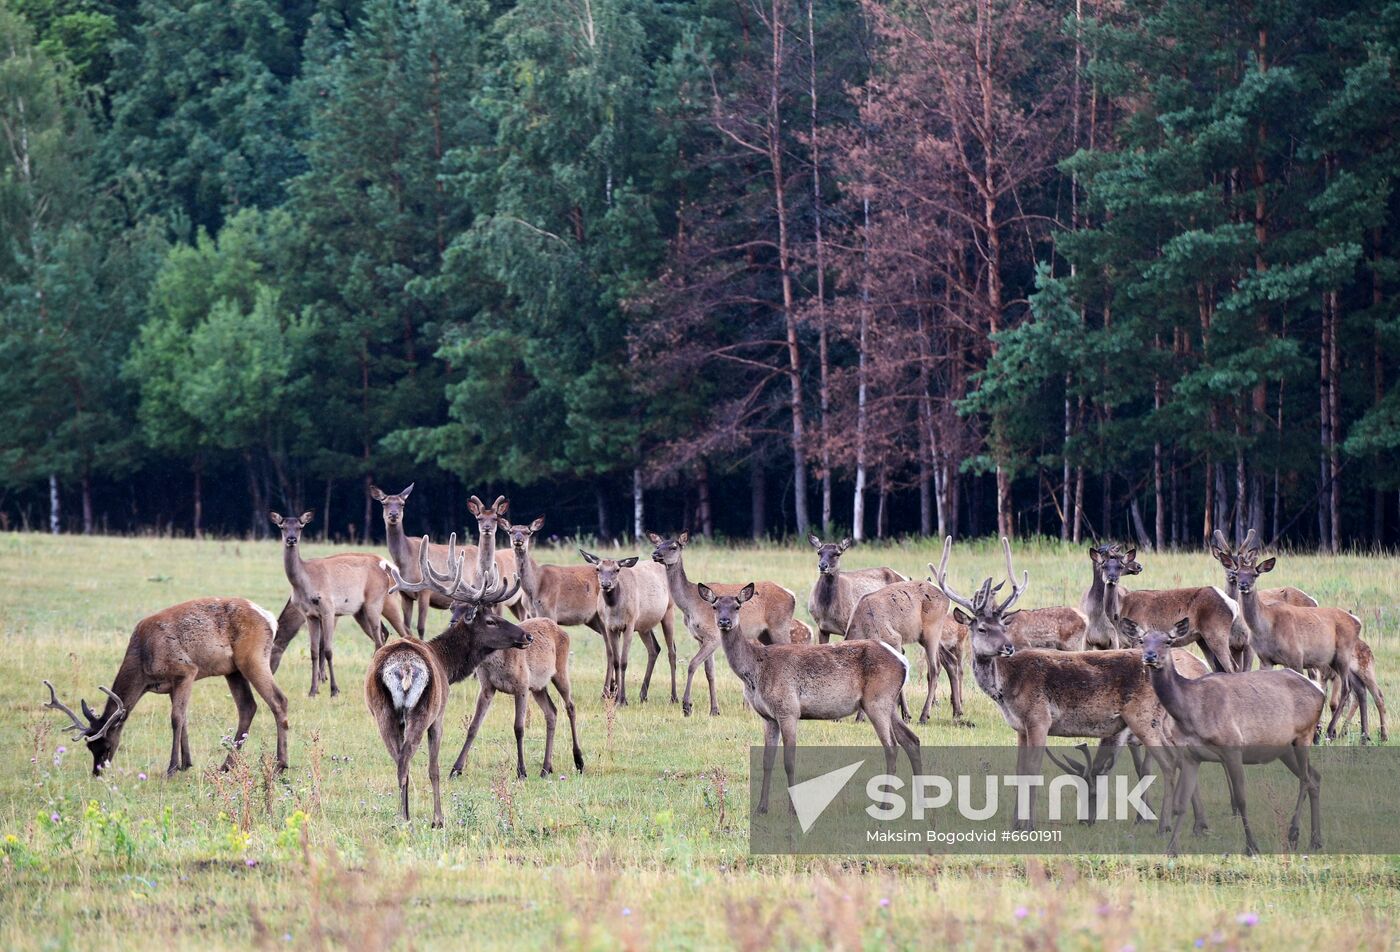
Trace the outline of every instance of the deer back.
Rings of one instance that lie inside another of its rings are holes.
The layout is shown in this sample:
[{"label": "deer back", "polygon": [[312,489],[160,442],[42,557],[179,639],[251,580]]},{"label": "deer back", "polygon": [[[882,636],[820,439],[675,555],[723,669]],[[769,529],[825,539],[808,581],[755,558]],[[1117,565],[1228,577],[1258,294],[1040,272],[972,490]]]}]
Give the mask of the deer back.
[{"label": "deer back", "polygon": [[567,670],[567,660],[569,649],[569,636],[557,623],[547,618],[534,618],[519,622],[519,626],[532,636],[532,642],[524,648],[504,648],[488,654],[477,668],[477,675],[483,684],[489,684],[496,690],[516,696],[544,688],[559,670]]},{"label": "deer back", "polygon": [[847,638],[855,640],[869,639],[882,641],[895,646],[932,639],[935,645],[944,640],[944,619],[948,617],[948,599],[932,583],[925,580],[909,580],[884,586],[862,597],[857,603],[847,628]]},{"label": "deer back", "polygon": [[808,603],[808,610],[814,619],[827,630],[843,634],[847,632],[852,614],[863,597],[893,582],[903,581],[903,577],[889,569],[876,568],[859,570],[841,571],[835,574],[821,574],[814,585]]},{"label": "deer back", "polygon": [[233,674],[270,661],[277,620],[270,612],[244,598],[211,597],[191,600],[167,608],[142,619],[135,627],[129,643],[128,654],[134,653],[147,683],[157,685],[194,668],[198,678]]},{"label": "deer back", "polygon": [[1088,619],[1077,609],[1065,605],[1024,610],[1012,617],[1006,624],[1006,630],[1017,649],[1045,649],[1065,651],[1081,651],[1085,649]]},{"label": "deer back", "polygon": [[825,645],[775,645],[763,649],[753,693],[757,695],[756,708],[762,704],[770,713],[789,712],[806,719],[836,719],[853,713],[865,699],[899,692],[905,684],[908,668],[907,661],[893,649],[878,641],[859,640]]},{"label": "deer back", "polygon": [[1106,737],[1132,726],[1132,710],[1155,701],[1139,650],[1072,652],[1030,650],[993,660],[1003,698],[1003,712],[1021,722],[1012,724],[1019,730],[1036,719],[1043,720],[1049,736]]}]

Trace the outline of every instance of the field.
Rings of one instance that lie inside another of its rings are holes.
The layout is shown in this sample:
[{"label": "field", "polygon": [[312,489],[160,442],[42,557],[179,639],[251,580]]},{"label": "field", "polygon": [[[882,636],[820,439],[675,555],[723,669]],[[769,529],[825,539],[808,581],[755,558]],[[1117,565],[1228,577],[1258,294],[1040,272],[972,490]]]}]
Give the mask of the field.
[{"label": "field", "polygon": [[[290,647],[277,677],[291,699],[291,769],[279,779],[263,769],[274,735],[265,707],[253,724],[244,768],[214,772],[235,719],[229,693],[219,679],[199,682],[190,708],[194,770],[166,781],[169,701],[149,695],[134,712],[112,770],[96,781],[87,751],[59,731],[63,718],[41,708],[46,677],[71,704],[110,682],[136,619],[196,594],[245,595],[276,612],[288,591],[273,542],[95,539],[0,534],[0,779],[0,948],[309,948],[614,947],[989,948],[1392,947],[1400,908],[1400,862],[1395,857],[1129,858],[1084,856],[1024,861],[1015,857],[911,859],[749,857],[747,849],[747,747],[762,741],[760,723],[741,703],[740,684],[717,654],[722,716],[685,718],[667,699],[662,659],[649,703],[608,710],[600,699],[603,646],[586,628],[573,631],[573,677],[587,773],[516,781],[509,699],[497,698],[463,778],[443,781],[447,829],[430,830],[425,752],[414,762],[413,825],[398,822],[393,769],[360,698],[369,643],[349,618],[336,631],[339,697],[306,698],[310,654],[304,634]],[[1296,585],[1362,616],[1387,695],[1400,698],[1400,560],[1365,556],[1330,558],[1285,554],[1270,582]],[[686,550],[692,580],[771,578],[798,592],[801,617],[816,567],[807,548],[696,546]],[[1032,581],[1023,605],[1076,604],[1089,575],[1083,551],[1048,545],[1021,552]],[[917,729],[925,746],[1014,743],[1014,735],[968,675],[964,684],[973,728],[952,726],[943,682],[933,722]],[[1221,582],[1220,570],[1203,555],[1145,555],[1141,588]],[[929,545],[855,548],[842,567],[887,564],[912,574],[938,555]],[[453,688],[443,757],[455,757],[477,691],[472,680]],[[999,554],[989,546],[963,545],[954,554],[960,588],[999,569]],[[805,722],[803,744],[873,742],[869,726]],[[527,760],[537,772],[544,730],[536,710],[527,733]],[[677,647],[684,663],[696,646],[677,617]],[[1215,834],[1236,845],[1239,825],[1219,816]],[[540,554],[543,561],[571,561],[572,549]],[[924,696],[916,674],[910,696],[916,711]],[[640,684],[634,647],[630,692]],[[307,557],[332,550],[309,544]],[[555,766],[570,764],[564,745]]]}]

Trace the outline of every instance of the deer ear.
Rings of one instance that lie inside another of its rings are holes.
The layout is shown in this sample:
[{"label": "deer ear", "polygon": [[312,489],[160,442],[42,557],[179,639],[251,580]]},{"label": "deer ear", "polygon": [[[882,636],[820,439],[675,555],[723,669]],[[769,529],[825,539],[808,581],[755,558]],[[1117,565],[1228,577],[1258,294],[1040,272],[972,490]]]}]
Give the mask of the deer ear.
[{"label": "deer ear", "polygon": [[272,523],[280,527],[284,524],[284,517],[275,511],[269,512],[269,517]]},{"label": "deer ear", "polygon": [[659,545],[664,540],[660,535],[652,531],[648,531],[645,533],[648,540],[655,545]]},{"label": "deer ear", "polygon": [[1091,561],[1097,564],[1102,561],[1103,555],[1099,548],[1094,545],[1090,545],[1088,551]]},{"label": "deer ear", "polygon": [[1141,633],[1141,628],[1130,618],[1121,615],[1117,620],[1116,625],[1119,632],[1131,642],[1135,643],[1140,639]]},{"label": "deer ear", "polygon": [[689,534],[688,530],[680,533],[676,540],[677,544],[683,547],[689,543]]},{"label": "deer ear", "polygon": [[586,562],[593,565],[597,565],[600,561],[599,557],[580,548],[578,550]]},{"label": "deer ear", "polygon": [[624,568],[633,568],[638,562],[640,557],[630,557],[620,560],[619,561],[619,565]]},{"label": "deer ear", "polygon": [[380,489],[372,484],[369,490],[369,495],[373,500],[383,502],[387,495]]},{"label": "deer ear", "polygon": [[751,582],[744,586],[736,596],[737,601],[742,604],[752,598],[755,592],[755,583]]},{"label": "deer ear", "polygon": [[306,511],[300,516],[299,520],[302,526],[310,524],[313,521],[314,511]]},{"label": "deer ear", "polygon": [[498,524],[500,528],[508,532],[514,527],[511,522],[503,516],[500,516],[498,520]]},{"label": "deer ear", "polygon": [[701,598],[712,605],[716,602],[717,598],[715,594],[709,587],[702,583],[697,585],[697,591]]},{"label": "deer ear", "polygon": [[1257,573],[1262,574],[1272,571],[1276,564],[1276,557],[1272,557],[1262,562],[1257,564],[1256,569]]},{"label": "deer ear", "polygon": [[469,499],[467,505],[468,510],[473,515],[478,517],[485,507],[477,496],[473,495]]},{"label": "deer ear", "polygon": [[819,537],[813,533],[809,533],[808,538],[809,544],[815,549],[820,549],[822,543]]},{"label": "deer ear", "polygon": [[957,622],[963,625],[971,625],[974,619],[963,611],[960,607],[954,607],[953,612],[953,616]]},{"label": "deer ear", "polygon": [[1190,624],[1189,618],[1181,618],[1175,624],[1169,635],[1169,643],[1175,644],[1186,639],[1189,636]]},{"label": "deer ear", "polygon": [[1136,554],[1136,548],[1132,548],[1127,551],[1124,555],[1124,561],[1128,562],[1132,562],[1135,558]]},{"label": "deer ear", "polygon": [[502,495],[498,496],[493,506],[493,508],[498,515],[503,515],[507,512],[509,504],[507,499]]},{"label": "deer ear", "polygon": [[537,532],[545,525],[545,517],[542,515],[533,520],[530,526],[531,532]]},{"label": "deer ear", "polygon": [[407,487],[402,490],[399,494],[402,499],[406,500],[414,489],[415,483],[410,483]]},{"label": "deer ear", "polygon": [[854,544],[852,539],[848,537],[842,539],[838,545],[839,550],[843,552],[850,548]]},{"label": "deer ear", "polygon": [[1022,610],[1018,609],[1001,616],[1001,620],[1003,624],[1009,621],[1017,615],[1021,613]]}]

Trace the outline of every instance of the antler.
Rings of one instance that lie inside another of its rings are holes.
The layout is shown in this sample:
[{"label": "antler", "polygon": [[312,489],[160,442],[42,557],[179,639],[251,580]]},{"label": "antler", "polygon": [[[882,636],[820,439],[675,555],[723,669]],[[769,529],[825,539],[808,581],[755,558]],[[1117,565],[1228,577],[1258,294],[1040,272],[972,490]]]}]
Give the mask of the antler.
[{"label": "antler", "polygon": [[389,565],[387,569],[394,583],[391,592],[411,593],[429,591],[445,596],[455,601],[473,601],[480,597],[480,588],[474,589],[462,579],[466,553],[458,554],[455,532],[449,537],[448,568],[447,573],[438,573],[429,562],[429,540],[427,536],[422,537],[419,552],[420,581],[406,581],[395,566]]},{"label": "antler", "polygon": [[1016,582],[1009,541],[1006,537],[1002,537],[1002,545],[1005,557],[1008,579],[1012,586],[1012,592],[1006,601],[996,609],[998,614],[1008,611],[1017,601],[1028,585],[1029,577],[1028,569],[1024,571],[1022,583],[1018,586]]},{"label": "antler", "polygon": [[74,736],[87,735],[92,729],[91,725],[85,723],[69,708],[57,699],[56,692],[53,686],[47,679],[42,682],[49,690],[52,699],[43,707],[58,710],[66,714],[73,721],[72,725],[61,729],[66,730],[71,730],[75,732]]},{"label": "antler", "polygon": [[[942,593],[951,601],[971,613],[976,614],[978,610],[974,605],[972,601],[957,594],[947,586],[947,566],[952,544],[952,538],[950,534],[946,538],[939,566],[935,569],[931,562],[928,566],[933,573],[933,578]],[[984,585],[984,590],[990,582],[990,578]]]},{"label": "antler", "polygon": [[1252,564],[1259,554],[1260,548],[1257,538],[1257,533],[1256,529],[1251,527],[1248,532],[1244,541],[1239,550],[1238,555],[1241,560]]},{"label": "antler", "polygon": [[1086,780],[1091,780],[1093,776],[1093,762],[1087,743],[1081,743],[1075,746],[1083,757],[1082,765],[1071,763],[1068,756],[1064,759],[1058,758],[1051,747],[1045,749],[1046,754],[1054,764],[1067,774],[1080,777]]},{"label": "antler", "polygon": [[86,724],[69,708],[57,699],[56,692],[53,686],[47,679],[42,682],[49,690],[52,699],[44,707],[61,711],[69,717],[73,724],[61,729],[74,731],[74,738],[81,737],[90,740],[95,740],[104,736],[112,726],[120,720],[126,710],[122,701],[116,694],[104,686],[99,689],[115,703],[115,710],[100,729],[94,730],[93,723],[97,718],[88,710],[85,700],[79,702],[88,720]]}]

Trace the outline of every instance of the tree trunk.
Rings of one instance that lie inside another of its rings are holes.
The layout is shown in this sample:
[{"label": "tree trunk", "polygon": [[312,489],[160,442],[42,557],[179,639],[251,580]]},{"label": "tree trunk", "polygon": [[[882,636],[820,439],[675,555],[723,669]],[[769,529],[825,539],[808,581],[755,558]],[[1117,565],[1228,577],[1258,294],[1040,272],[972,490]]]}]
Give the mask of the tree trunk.
[{"label": "tree trunk", "polygon": [[702,463],[699,467],[696,475],[697,497],[697,518],[699,523],[701,535],[707,538],[713,537],[713,522],[710,489],[707,467]]},{"label": "tree trunk", "polygon": [[598,538],[600,542],[604,542],[611,538],[606,493],[604,487],[595,481],[594,488]]},{"label": "tree trunk", "polygon": [[61,512],[59,486],[57,475],[51,473],[48,480],[49,488],[50,514],[49,519],[50,533],[56,535],[61,533]]},{"label": "tree trunk", "polygon": [[332,530],[333,526],[331,506],[333,487],[333,479],[328,477],[325,482],[323,508],[321,514],[322,530],[321,534],[323,542],[330,543],[332,539]]},{"label": "tree trunk", "polygon": [[83,534],[91,536],[94,531],[94,523],[91,476],[85,468],[81,478],[81,499],[83,526]]},{"label": "tree trunk", "polygon": [[820,406],[820,426],[822,446],[822,524],[824,532],[829,532],[832,524],[832,482],[829,419],[830,404],[828,327],[825,305],[825,250],[823,230],[823,209],[821,185],[819,122],[813,0],[808,0],[806,9],[809,52],[810,142],[812,172],[813,206],[813,234],[815,249],[815,274],[819,340]]},{"label": "tree trunk", "polygon": [[1330,294],[1324,293],[1322,303],[1322,318],[1319,375],[1319,399],[1320,439],[1318,517],[1319,549],[1329,551],[1332,537],[1329,479],[1330,475],[1330,458],[1333,435],[1331,431],[1330,391],[1334,383],[1331,377],[1332,364],[1329,353],[1330,341]]},{"label": "tree trunk", "polygon": [[761,460],[755,458],[751,465],[750,479],[751,499],[751,518],[752,536],[755,541],[762,540],[766,535],[766,474],[764,466]]},{"label": "tree trunk", "polygon": [[644,491],[642,481],[642,471],[640,467],[633,467],[632,477],[633,523],[634,540],[642,540],[645,536]]},{"label": "tree trunk", "polygon": [[193,536],[197,539],[203,538],[202,525],[203,510],[202,499],[202,479],[204,462],[202,455],[197,455],[193,465]]},{"label": "tree trunk", "polygon": [[889,494],[886,465],[882,463],[878,483],[878,494],[876,528],[877,538],[885,538],[888,526],[888,498]]},{"label": "tree trunk", "polygon": [[1340,416],[1340,351],[1338,339],[1338,327],[1340,320],[1340,309],[1337,292],[1333,291],[1329,293],[1331,300],[1330,339],[1328,348],[1330,385],[1328,395],[1328,408],[1331,437],[1329,451],[1330,511],[1331,528],[1330,551],[1336,553],[1340,551],[1341,501],[1340,475],[1341,471],[1340,442],[1341,425]]}]

